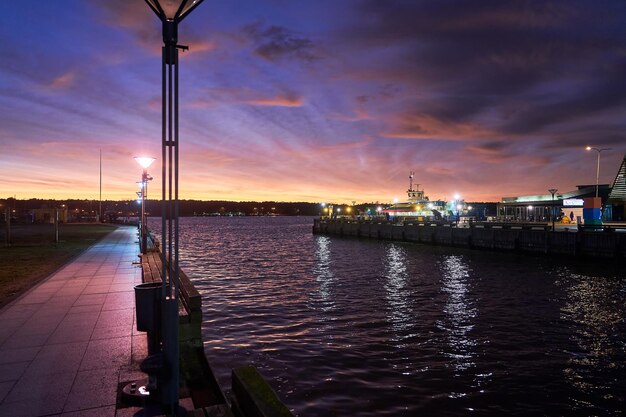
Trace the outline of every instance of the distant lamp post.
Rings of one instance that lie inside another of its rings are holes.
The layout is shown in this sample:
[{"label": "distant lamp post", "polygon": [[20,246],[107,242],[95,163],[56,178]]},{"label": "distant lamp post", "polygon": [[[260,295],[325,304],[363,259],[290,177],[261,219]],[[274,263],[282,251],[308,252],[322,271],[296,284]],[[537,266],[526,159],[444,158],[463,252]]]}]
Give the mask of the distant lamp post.
[{"label": "distant lamp post", "polygon": [[600,155],[602,151],[612,150],[612,148],[599,148],[587,146],[586,149],[588,151],[593,150],[597,152],[597,162],[596,183],[596,191],[595,196],[597,199],[598,195],[599,182],[600,162]]},{"label": "distant lamp post", "polygon": [[178,191],[179,175],[179,163],[178,60],[178,49],[188,50],[188,46],[178,45],[178,24],[204,0],[144,0],[162,22],[163,45],[162,50],[162,174],[161,241],[162,285],[163,349],[165,360],[168,364],[170,378],[164,381],[161,392],[163,405],[170,407],[174,414],[178,410],[179,387],[179,325],[178,312],[179,296],[179,195]]},{"label": "distant lamp post", "polygon": [[527,208],[527,220],[531,221],[531,214],[533,210],[533,206],[531,205],[530,204]]},{"label": "distant lamp post", "polygon": [[551,194],[552,198],[551,217],[552,223],[552,229],[554,232],[555,228],[555,216],[554,197],[555,195],[558,190],[559,189],[553,188],[552,188],[548,190]]},{"label": "distant lamp post", "polygon": [[457,226],[458,226],[460,218],[461,211],[463,207],[462,204],[458,204],[456,205],[457,213],[457,217],[456,222]]},{"label": "distant lamp post", "polygon": [[141,203],[140,231],[141,243],[141,253],[143,254],[147,253],[147,229],[145,209],[145,201],[147,197],[147,183],[154,178],[148,175],[147,169],[155,160],[155,158],[149,157],[136,157],[134,158],[143,169],[141,180],[138,184],[141,191],[137,193]]}]

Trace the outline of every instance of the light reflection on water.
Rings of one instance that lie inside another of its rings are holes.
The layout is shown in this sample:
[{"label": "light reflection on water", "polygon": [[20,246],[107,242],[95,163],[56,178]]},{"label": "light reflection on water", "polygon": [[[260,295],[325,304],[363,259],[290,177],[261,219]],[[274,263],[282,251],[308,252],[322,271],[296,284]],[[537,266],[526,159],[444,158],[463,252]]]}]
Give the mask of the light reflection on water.
[{"label": "light reflection on water", "polygon": [[[570,337],[572,343],[568,351],[569,359],[563,370],[566,380],[580,394],[574,399],[578,409],[592,409],[597,413],[601,413],[604,407],[596,403],[615,400],[616,393],[620,387],[616,384],[623,369],[623,364],[616,361],[626,350],[623,340],[624,330],[624,303],[626,292],[622,283],[618,281],[608,281],[601,277],[582,276],[564,268],[559,274],[567,281],[565,302],[561,309],[561,319],[572,324],[574,330]],[[624,390],[622,385],[621,395],[622,399]]]},{"label": "light reflection on water", "polygon": [[[402,248],[394,244],[389,244],[386,249],[387,255],[385,262],[385,275],[386,281],[384,286],[386,291],[386,297],[388,304],[388,314],[394,331],[394,338],[400,341],[404,338],[402,333],[411,327],[412,317],[407,282],[409,278],[407,272],[407,260],[404,252]],[[401,343],[396,346],[407,346]]]},{"label": "light reflection on water", "polygon": [[311,235],[312,218],[181,218],[182,265],[203,296],[205,351],[224,387],[230,384],[230,368],[250,363],[255,364],[290,408],[299,416],[397,416],[430,415],[463,416],[473,413],[481,415],[620,415],[624,402],[626,343],[626,285],[622,268],[607,265],[590,267],[581,262],[508,254]]},{"label": "light reflection on water", "polygon": [[463,262],[462,256],[446,256],[442,263],[442,291],[448,295],[444,308],[445,318],[441,323],[447,334],[449,346],[449,355],[456,372],[464,371],[473,366],[474,349],[476,342],[471,337],[470,333],[474,326],[474,320],[478,314],[473,302],[469,297],[468,281],[470,277],[469,266]]},{"label": "light reflection on water", "polygon": [[324,236],[320,236],[315,240],[316,246],[315,254],[316,258],[316,262],[313,268],[313,272],[319,284],[320,306],[322,311],[326,312],[332,309],[334,304],[332,297],[332,288],[334,277],[331,268],[331,252],[330,248],[331,242],[331,238]]}]

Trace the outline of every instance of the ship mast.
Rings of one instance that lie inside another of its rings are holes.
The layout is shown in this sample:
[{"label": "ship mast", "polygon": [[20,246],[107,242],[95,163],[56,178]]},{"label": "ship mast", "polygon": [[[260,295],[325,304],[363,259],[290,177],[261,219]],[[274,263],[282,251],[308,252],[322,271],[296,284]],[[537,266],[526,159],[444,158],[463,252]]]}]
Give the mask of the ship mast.
[{"label": "ship mast", "polygon": [[415,173],[414,171],[410,171],[409,179],[410,181],[409,191],[412,191],[413,184],[413,180]]}]

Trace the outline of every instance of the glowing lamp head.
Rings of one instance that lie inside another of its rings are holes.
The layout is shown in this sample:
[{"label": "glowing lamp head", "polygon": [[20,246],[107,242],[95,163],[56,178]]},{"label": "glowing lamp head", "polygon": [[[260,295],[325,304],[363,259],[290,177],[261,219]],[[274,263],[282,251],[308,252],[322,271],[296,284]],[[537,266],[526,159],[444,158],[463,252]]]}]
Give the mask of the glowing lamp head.
[{"label": "glowing lamp head", "polygon": [[585,150],[586,149],[588,151],[590,151],[592,148],[590,146],[586,146]]},{"label": "glowing lamp head", "polygon": [[395,202],[393,203],[398,203],[399,199],[396,197],[394,197],[393,201]]},{"label": "glowing lamp head", "polygon": [[433,203],[428,203],[428,207],[429,209],[433,209],[434,207]]},{"label": "glowing lamp head", "polygon": [[337,211],[338,214],[341,210],[341,208],[337,208],[336,212]]},{"label": "glowing lamp head", "polygon": [[346,210],[346,212],[350,213],[351,212],[351,208],[349,207],[347,207]]},{"label": "glowing lamp head", "polygon": [[459,204],[456,206],[457,210],[460,210],[464,207],[460,204]]},{"label": "glowing lamp head", "polygon": [[468,208],[467,209],[471,211],[473,207],[472,206],[468,206]]},{"label": "glowing lamp head", "polygon": [[533,208],[532,204],[531,206],[530,204],[528,207],[529,210],[532,210]]},{"label": "glowing lamp head", "polygon": [[155,158],[149,157],[134,157],[134,158],[137,162],[143,169],[147,169],[155,160]]},{"label": "glowing lamp head", "polygon": [[327,206],[326,205],[326,203],[322,202],[321,205],[323,207]]},{"label": "glowing lamp head", "polygon": [[382,212],[382,207],[378,206],[380,207],[376,207],[378,208],[376,209],[378,213]]},{"label": "glowing lamp head", "polygon": [[454,200],[460,200],[460,195],[457,193],[458,194],[454,194]]}]

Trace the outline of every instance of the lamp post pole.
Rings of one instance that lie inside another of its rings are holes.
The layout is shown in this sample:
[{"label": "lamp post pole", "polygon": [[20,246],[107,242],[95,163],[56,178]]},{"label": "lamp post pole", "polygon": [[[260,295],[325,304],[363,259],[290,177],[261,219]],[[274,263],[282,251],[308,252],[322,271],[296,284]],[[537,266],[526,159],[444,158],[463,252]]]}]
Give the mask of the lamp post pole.
[{"label": "lamp post pole", "polygon": [[148,167],[155,161],[155,158],[149,157],[136,157],[134,158],[143,169],[141,180],[138,184],[139,184],[141,192],[141,212],[140,223],[141,245],[140,244],[142,254],[147,254],[147,229],[145,211],[145,202],[147,195],[147,183],[153,179],[147,172]]},{"label": "lamp post pole", "polygon": [[551,217],[552,223],[552,231],[556,230],[555,229],[555,215],[554,211],[555,211],[554,203],[554,199],[555,193],[559,190],[557,189],[554,188],[547,190],[551,193],[552,197]]},{"label": "lamp post pole", "polygon": [[599,148],[587,146],[585,150],[593,150],[597,152],[597,160],[596,181],[596,191],[595,196],[597,199],[598,195],[599,182],[600,162],[600,155],[602,151],[610,150],[613,148]]},{"label": "lamp post pole", "polygon": [[179,199],[178,189],[179,177],[178,79],[178,49],[187,50],[186,46],[178,45],[177,29],[180,22],[204,0],[145,0],[147,4],[163,23],[162,72],[162,228],[161,241],[162,283],[163,351],[171,376],[163,385],[163,403],[168,406],[175,412],[178,407],[179,385],[179,345],[178,336],[179,272]]}]

